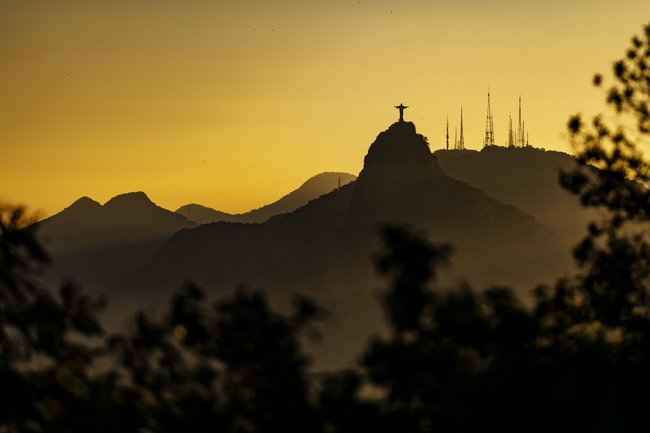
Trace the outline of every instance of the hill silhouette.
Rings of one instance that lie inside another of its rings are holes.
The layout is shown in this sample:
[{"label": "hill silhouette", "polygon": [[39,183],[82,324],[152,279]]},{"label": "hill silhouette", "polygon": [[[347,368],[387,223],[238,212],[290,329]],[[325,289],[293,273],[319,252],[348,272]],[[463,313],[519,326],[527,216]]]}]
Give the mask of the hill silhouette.
[{"label": "hill silhouette", "polygon": [[560,235],[572,244],[578,241],[584,234],[587,223],[596,217],[595,211],[581,206],[577,197],[561,187],[558,180],[560,170],[569,170],[575,167],[576,163],[575,157],[562,152],[539,149],[531,147],[521,148],[509,148],[492,146],[479,151],[468,150],[462,151],[437,150],[435,154],[441,166],[449,176],[463,181],[504,202],[509,203],[534,216],[539,222]]},{"label": "hill silhouette", "polygon": [[326,194],[291,213],[279,215],[262,224],[213,223],[177,232],[162,248],[153,261],[125,282],[124,287],[141,288],[140,296],[149,300],[168,292],[188,278],[218,293],[225,294],[241,283],[267,288],[276,302],[283,304],[291,292],[298,291],[314,296],[336,315],[327,332],[337,337],[327,340],[340,347],[335,352],[327,343],[321,347],[319,357],[327,364],[341,362],[379,323],[380,313],[375,304],[373,287],[377,281],[371,265],[373,255],[379,246],[378,227],[387,223],[407,224],[426,231],[432,241],[453,243],[456,249],[454,270],[447,275],[449,279],[461,274],[479,285],[499,282],[516,284],[527,289],[564,271],[570,262],[566,247],[559,238],[529,215],[511,205],[505,204],[460,181],[446,176],[424,139],[410,122],[397,122],[380,134],[370,147],[358,180]]},{"label": "hill silhouette", "polygon": [[201,224],[224,221],[227,222],[237,222],[237,214],[232,214],[225,212],[219,211],[215,209],[198,204],[193,203],[191,204],[183,205],[174,212],[179,214],[191,221]]},{"label": "hill silhouette", "polygon": [[348,173],[338,172],[325,172],[314,176],[307,180],[298,188],[272,203],[245,213],[237,214],[230,214],[197,204],[190,204],[181,207],[175,211],[188,219],[201,224],[224,221],[228,222],[261,223],[278,214],[290,212],[335,189],[340,185],[344,185],[355,180],[356,176]]},{"label": "hill silhouette", "polygon": [[53,257],[53,265],[48,278],[57,280],[63,278],[72,278],[91,288],[101,288],[150,261],[161,246],[172,234],[181,229],[197,225],[180,215],[157,206],[142,192],[134,192],[116,196],[103,205],[87,197],[81,198],[59,213],[37,223],[39,237]]},{"label": "hill silhouette", "polygon": [[[411,122],[398,122],[382,133],[370,147],[356,185],[348,213],[344,238],[347,242],[355,245],[370,243],[366,251],[375,251],[379,245],[376,227],[381,224],[408,224],[426,231],[434,241],[452,243],[456,250],[455,261],[465,269],[462,275],[478,278],[484,284],[499,281],[510,282],[514,284],[527,283],[533,269],[525,269],[531,258],[553,261],[545,247],[550,245],[557,246],[558,239],[530,215],[513,206],[490,197],[472,186],[448,176],[438,163],[437,157],[431,153],[424,137],[417,133]],[[354,249],[350,246],[345,248],[348,252]]]}]

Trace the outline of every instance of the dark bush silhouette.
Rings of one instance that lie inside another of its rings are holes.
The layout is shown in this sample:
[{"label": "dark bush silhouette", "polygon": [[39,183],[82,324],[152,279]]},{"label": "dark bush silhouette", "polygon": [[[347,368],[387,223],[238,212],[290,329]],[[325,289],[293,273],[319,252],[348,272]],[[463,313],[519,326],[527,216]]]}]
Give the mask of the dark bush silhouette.
[{"label": "dark bush silhouette", "polygon": [[517,300],[510,289],[497,287],[478,292],[469,287],[442,288],[435,285],[435,269],[447,260],[448,246],[431,244],[403,228],[391,227],[383,232],[388,252],[379,259],[379,269],[393,279],[384,298],[384,305],[390,328],[388,336],[374,338],[364,353],[358,378],[382,395],[375,403],[384,420],[381,431],[479,431],[542,431],[572,429],[584,431],[628,431],[644,425],[644,403],[637,398],[650,383],[647,351],[648,317],[639,315],[622,325],[608,325],[610,309],[598,310],[584,297],[586,276],[560,282],[554,288],[539,288],[534,307],[526,307]]},{"label": "dark bush silhouette", "polygon": [[307,359],[303,353],[297,335],[323,313],[307,299],[297,298],[294,315],[286,317],[272,312],[263,292],[240,289],[230,298],[208,306],[202,291],[193,285],[187,285],[172,300],[170,311],[163,319],[155,320],[141,313],[137,315],[132,333],[109,338],[109,346],[117,356],[119,364],[112,372],[125,382],[124,391],[137,396],[147,425],[157,431],[212,431],[216,428],[225,431],[302,432],[315,430],[315,413],[308,402]]},{"label": "dark bush silhouette", "polygon": [[97,354],[91,339],[101,336],[103,331],[95,315],[100,303],[85,297],[73,284],[66,284],[55,294],[40,287],[33,275],[49,261],[47,255],[36,241],[32,229],[28,227],[24,209],[3,207],[0,212],[0,426],[8,431],[60,431],[59,424],[63,423],[91,428],[90,417],[79,417],[76,410],[82,407],[84,402],[90,400],[95,388],[89,382],[89,369]]}]

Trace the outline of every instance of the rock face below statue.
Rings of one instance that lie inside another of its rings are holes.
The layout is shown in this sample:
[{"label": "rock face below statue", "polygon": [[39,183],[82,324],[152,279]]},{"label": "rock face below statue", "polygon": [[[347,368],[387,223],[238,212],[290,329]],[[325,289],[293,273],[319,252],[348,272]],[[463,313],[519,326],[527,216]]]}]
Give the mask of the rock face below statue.
[{"label": "rock face below statue", "polygon": [[432,241],[453,243],[456,251],[454,258],[455,267],[480,284],[498,283],[535,284],[527,278],[534,276],[541,278],[541,272],[532,272],[542,262],[551,267],[560,244],[555,236],[528,215],[514,207],[490,198],[480,191],[460,181],[446,176],[429,148],[425,138],[416,132],[415,126],[409,122],[397,122],[380,134],[370,147],[351,197],[343,230],[344,250],[351,254],[347,261],[357,265],[380,246],[376,228],[383,224],[406,224],[425,231]]}]

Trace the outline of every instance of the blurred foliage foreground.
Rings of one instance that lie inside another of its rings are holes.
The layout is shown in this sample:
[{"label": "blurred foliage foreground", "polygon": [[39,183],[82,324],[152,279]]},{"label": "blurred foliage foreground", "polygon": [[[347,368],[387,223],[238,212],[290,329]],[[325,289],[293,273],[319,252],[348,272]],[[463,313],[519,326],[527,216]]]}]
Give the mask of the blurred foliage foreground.
[{"label": "blurred foliage foreground", "polygon": [[[390,281],[382,297],[389,332],[373,339],[362,350],[359,362],[348,370],[311,377],[301,343],[303,334],[311,335],[325,313],[308,299],[297,297],[292,314],[285,315],[272,311],[263,292],[238,290],[230,298],[208,303],[202,290],[188,284],[172,298],[167,312],[158,320],[139,312],[128,334],[106,336],[96,316],[102,304],[88,297],[72,284],[62,286],[57,294],[38,285],[34,276],[48,260],[19,209],[3,209],[0,215],[0,433],[12,432],[391,432],[560,431],[617,432],[646,430],[650,379],[650,250],[646,230],[650,214],[647,165],[639,149],[650,137],[650,25],[641,37],[634,37],[624,59],[614,63],[613,82],[605,92],[617,123],[612,127],[600,115],[587,122],[577,115],[569,120],[569,129],[580,163],[575,170],[561,174],[561,183],[580,198],[584,205],[606,210],[602,220],[594,221],[574,252],[579,271],[549,287],[537,288],[533,305],[524,307],[507,287],[495,287],[477,291],[467,286],[446,289],[436,286],[436,273],[450,258],[451,246],[428,243],[425,238],[403,227],[386,227],[382,233],[386,249],[377,259],[377,269]],[[604,86],[603,76],[596,75],[594,85]]]}]

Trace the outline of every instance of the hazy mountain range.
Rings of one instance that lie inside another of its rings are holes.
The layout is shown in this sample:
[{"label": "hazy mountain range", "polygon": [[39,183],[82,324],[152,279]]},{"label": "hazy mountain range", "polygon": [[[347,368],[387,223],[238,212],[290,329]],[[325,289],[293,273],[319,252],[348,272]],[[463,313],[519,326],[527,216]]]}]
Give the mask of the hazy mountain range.
[{"label": "hazy mountain range", "polygon": [[570,245],[581,236],[588,215],[579,205],[577,200],[558,186],[558,170],[574,165],[574,159],[566,154],[529,148],[490,148],[479,151],[430,151],[428,143],[411,122],[397,122],[379,135],[371,145],[358,178],[344,173],[323,173],[308,180],[301,187],[276,202],[244,214],[233,215],[196,205],[183,206],[175,213],[156,206],[142,193],[124,194],[102,206],[86,197],[40,224],[55,259],[53,277],[73,276],[93,288],[103,288],[108,292],[115,318],[138,306],[154,307],[166,301],[168,294],[189,279],[216,294],[227,293],[240,284],[267,288],[273,301],[283,306],[290,294],[298,291],[315,297],[335,315],[326,328],[325,342],[317,352],[324,365],[339,364],[377,325],[380,313],[376,301],[376,288],[381,284],[373,272],[372,260],[380,245],[377,228],[386,223],[407,224],[426,232],[431,240],[454,244],[453,266],[444,273],[445,282],[463,278],[480,287],[492,284],[511,284],[524,294],[538,283],[560,276],[571,268]]},{"label": "hazy mountain range", "polygon": [[327,172],[316,175],[304,182],[300,187],[272,203],[242,214],[229,214],[197,204],[184,205],[175,211],[190,220],[202,224],[221,221],[230,222],[261,223],[276,215],[292,211],[306,204],[310,201],[341,186],[345,185],[355,180],[356,176],[347,173],[337,172]]},{"label": "hazy mountain range", "polygon": [[225,214],[200,205],[185,205],[175,213],[158,206],[150,200],[144,192],[128,193],[116,196],[103,205],[87,197],[82,197],[59,213],[39,222],[39,234],[55,260],[46,278],[51,282],[69,278],[91,288],[103,289],[116,283],[132,272],[149,262],[167,239],[180,229],[196,227],[199,221],[224,220],[250,222],[263,221],[276,214],[292,211],[325,193],[357,178],[353,174],[329,172],[317,175],[309,179],[298,188],[271,204],[243,214]]},{"label": "hazy mountain range", "polygon": [[198,224],[189,221],[180,215],[155,205],[142,191],[117,196],[102,205],[87,197],[82,197],[64,210],[38,223],[40,236],[53,258],[53,263],[47,279],[56,281],[69,278],[79,282],[92,289],[105,287],[151,260],[156,252],[171,235],[181,229],[194,227]]}]

